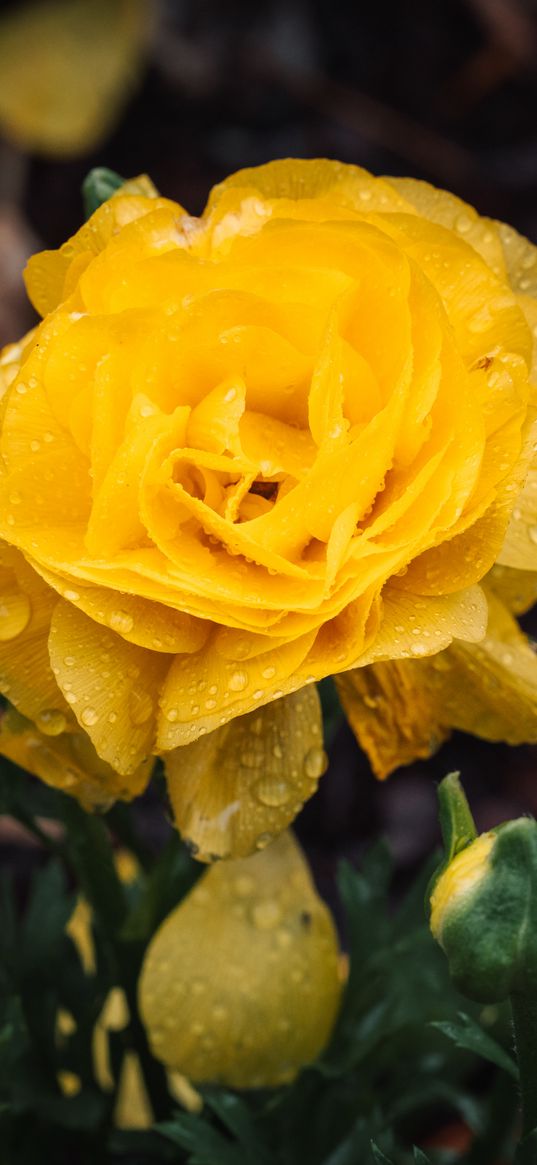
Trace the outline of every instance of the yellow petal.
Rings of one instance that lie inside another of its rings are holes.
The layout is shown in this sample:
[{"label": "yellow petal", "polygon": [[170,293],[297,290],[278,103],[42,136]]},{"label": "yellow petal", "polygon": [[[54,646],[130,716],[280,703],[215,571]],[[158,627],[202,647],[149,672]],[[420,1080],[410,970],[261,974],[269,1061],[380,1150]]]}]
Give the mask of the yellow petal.
[{"label": "yellow petal", "polygon": [[127,1049],[124,1053],[119,1077],[117,1098],[114,1110],[113,1122],[117,1129],[150,1129],[154,1123],[154,1115],[148,1095],[138,1054],[131,1049]]},{"label": "yellow petal", "polygon": [[375,774],[382,779],[398,767],[429,756],[436,751],[448,734],[448,730],[440,718],[437,694],[429,688],[425,680],[423,664],[408,660],[401,660],[375,664],[364,668],[358,668],[336,677],[337,687],[346,715],[360,745],[368,755]]},{"label": "yellow petal", "polygon": [[[373,209],[392,210],[408,209],[408,202],[394,190],[391,181],[375,178],[368,172],[359,167],[325,159],[282,159],[261,166],[240,170],[226,179],[212,190],[204,215],[206,216],[215,209],[222,198],[228,191],[245,188],[251,194],[256,192],[265,199],[296,201],[301,217],[308,217],[301,204],[305,201],[325,200],[322,207],[326,217],[330,218],[330,208],[336,205],[366,213]],[[287,205],[284,213],[290,213]]]},{"label": "yellow petal", "polygon": [[0,543],[0,691],[23,715],[36,720],[45,715],[45,721],[55,712],[66,727],[68,714],[68,708],[56,682],[50,666],[47,644],[52,614],[58,600],[17,551]]},{"label": "yellow petal", "polygon": [[505,277],[505,268],[504,253],[497,223],[479,215],[474,208],[456,196],[444,190],[438,189],[425,181],[412,179],[391,177],[386,179],[395,190],[425,218],[432,222],[437,223],[454,231],[477,251],[497,275]]},{"label": "yellow petal", "polygon": [[140,765],[154,749],[156,722],[156,705],[162,681],[169,666],[169,657],[128,643],[114,632],[95,623],[70,603],[59,600],[52,619],[49,646],[51,662],[58,684],[78,721],[92,741],[99,756],[124,775],[134,774]]},{"label": "yellow petal", "polygon": [[537,657],[515,621],[500,601],[489,592],[489,621],[486,635],[479,644],[458,641],[429,659],[392,661],[353,671],[338,678],[338,687],[353,730],[366,751],[378,776],[383,777],[397,767],[434,753],[453,727],[490,740],[516,744],[537,742]]},{"label": "yellow petal", "polygon": [[489,588],[505,605],[513,614],[517,615],[525,613],[537,602],[537,571],[524,571],[500,565],[495,565],[488,575],[486,581]]},{"label": "yellow petal", "polygon": [[327,766],[322,746],[322,721],[319,698],[315,686],[311,685],[238,718],[193,743],[165,755],[165,767],[171,804],[179,831],[200,860],[245,857],[270,840],[288,826],[307,799],[316,791],[318,780]]},{"label": "yellow petal", "polygon": [[138,76],[143,48],[148,29],[147,8],[142,0],[62,0],[49,0],[46,4],[30,3],[3,16],[0,25],[0,120],[3,130],[25,149],[59,156],[85,153],[102,138],[126,101]]},{"label": "yellow petal", "polygon": [[456,639],[467,640],[473,642],[481,640],[486,630],[488,611],[486,599],[480,587],[475,586],[451,595],[433,597],[412,595],[387,585],[382,595],[383,605],[379,630],[371,645],[360,658],[360,666],[389,659],[433,655]]},{"label": "yellow petal", "polygon": [[529,469],[524,486],[517,497],[503,545],[498,556],[498,562],[506,566],[524,570],[537,571],[537,464],[533,464]]},{"label": "yellow petal", "polygon": [[[66,720],[63,714],[52,709],[46,722],[44,731],[12,709],[7,709],[0,722],[0,754],[51,786],[76,797],[85,809],[107,810],[117,798],[125,799],[136,796],[144,790],[151,774],[152,760],[146,761],[126,780],[99,758],[88,736],[77,728],[63,730]],[[51,728],[62,730],[56,735],[51,735]]]},{"label": "yellow petal", "polygon": [[215,864],[174,912],[166,919],[149,946],[140,980],[140,1009],[154,1054],[169,1067],[185,1074],[194,1082],[213,1081],[239,1088],[271,1087],[290,1081],[301,1067],[315,1059],[328,1040],[336,1016],[340,995],[337,940],[330,914],[316,893],[300,849],[290,834],[283,835],[263,852],[242,860]]}]

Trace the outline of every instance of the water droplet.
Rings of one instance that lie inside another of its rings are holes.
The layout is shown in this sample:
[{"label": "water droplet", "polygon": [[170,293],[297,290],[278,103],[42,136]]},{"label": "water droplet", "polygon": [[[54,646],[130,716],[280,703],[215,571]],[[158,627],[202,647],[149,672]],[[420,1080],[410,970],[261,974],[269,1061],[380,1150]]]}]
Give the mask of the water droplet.
[{"label": "water droplet", "polygon": [[89,727],[94,726],[98,722],[99,716],[96,710],[92,706],[88,706],[81,712],[81,721],[85,726]]},{"label": "water droplet", "polygon": [[67,724],[66,718],[63,712],[57,709],[47,709],[40,712],[36,718],[36,725],[40,731],[49,736],[56,736],[65,731]]},{"label": "water droplet", "polygon": [[268,666],[262,670],[262,675],[264,679],[270,680],[275,676],[276,672],[276,668],[273,666]]},{"label": "water droplet", "polygon": [[174,708],[169,708],[165,713],[166,719],[170,722],[175,722],[178,718],[178,710]]},{"label": "water droplet", "polygon": [[253,692],[253,698],[256,700],[260,699],[263,695],[264,694],[263,689],[257,689],[257,690]]},{"label": "water droplet", "polygon": [[307,777],[312,780],[316,780],[320,778],[326,770],[328,760],[325,751],[315,746],[307,752],[304,761],[304,772]]},{"label": "water droplet", "polygon": [[[77,695],[70,691],[65,690],[65,698],[67,702],[71,705],[76,704],[78,699]],[[66,685],[63,686],[66,687]]]},{"label": "water droplet", "polygon": [[229,687],[232,691],[237,692],[243,691],[248,686],[248,676],[246,672],[238,670],[231,675],[229,679]]},{"label": "water droplet", "polygon": [[456,228],[459,233],[467,233],[471,229],[472,225],[472,221],[470,217],[466,214],[460,214],[457,218],[455,224]]},{"label": "water droplet", "polygon": [[254,906],[252,913],[253,922],[256,928],[262,930],[268,930],[273,928],[278,925],[281,919],[281,909],[277,902],[269,899],[258,903]]},{"label": "water droplet", "polygon": [[205,701],[205,707],[207,710],[211,710],[215,708],[216,706],[216,701],[213,699],[209,699]]},{"label": "water droplet", "polygon": [[150,718],[154,709],[153,701],[148,693],[137,689],[132,689],[129,696],[129,715],[132,723],[136,726],[140,726],[146,723]]},{"label": "water droplet", "polygon": [[76,662],[76,658],[73,656],[65,656],[63,662],[66,667],[70,667],[74,666]]},{"label": "water droplet", "polygon": [[282,748],[280,744],[276,743],[273,747],[272,752],[273,756],[277,759],[281,759],[283,756],[283,752]]},{"label": "water droplet", "polygon": [[278,807],[283,806],[288,803],[293,794],[293,789],[286,780],[277,780],[267,776],[260,779],[255,785],[253,790],[256,796],[261,803],[270,807]]},{"label": "water droplet", "polygon": [[71,602],[77,602],[80,598],[80,593],[72,589],[66,589],[64,592],[64,598]]},{"label": "water droplet", "polygon": [[114,724],[117,720],[117,713],[113,711],[109,713],[108,717],[108,721],[110,724]]},{"label": "water droplet", "polygon": [[121,610],[115,610],[110,613],[108,620],[109,626],[114,630],[121,634],[128,634],[132,629],[134,625],[134,619],[128,612]]},{"label": "water droplet", "polygon": [[271,843],[273,839],[273,835],[269,832],[262,832],[257,838],[255,844],[257,849],[261,850]]},{"label": "water droplet", "polygon": [[40,443],[38,440],[34,439],[30,442],[30,450],[33,452],[37,452],[40,448]]},{"label": "water droplet", "polygon": [[0,599],[0,641],[7,641],[15,638],[24,631],[29,622],[31,614],[31,605],[28,596],[21,592],[10,594],[4,594]]}]

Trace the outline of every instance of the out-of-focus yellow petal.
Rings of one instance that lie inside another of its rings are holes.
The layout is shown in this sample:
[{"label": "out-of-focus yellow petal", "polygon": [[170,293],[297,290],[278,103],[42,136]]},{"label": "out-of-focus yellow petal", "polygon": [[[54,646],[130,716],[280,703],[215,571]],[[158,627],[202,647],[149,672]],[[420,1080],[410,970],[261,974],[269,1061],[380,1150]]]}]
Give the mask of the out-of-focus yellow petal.
[{"label": "out-of-focus yellow petal", "polygon": [[493,593],[497,595],[511,612],[516,615],[522,614],[529,610],[537,601],[537,571],[527,571],[515,569],[505,566],[495,565],[487,577],[487,585]]},{"label": "out-of-focus yellow petal", "polygon": [[329,912],[316,894],[300,848],[288,833],[258,855],[213,866],[178,908],[166,919],[149,946],[140,980],[140,1008],[154,1054],[170,1068],[183,1072],[194,1082],[213,1081],[239,1088],[271,1087],[291,1081],[301,1067],[313,1060],[323,1048],[332,1030],[340,996],[337,940]]},{"label": "out-of-focus yellow petal", "polygon": [[131,92],[139,74],[144,44],[148,31],[148,5],[141,0],[49,0],[45,3],[28,3],[3,15],[0,24],[0,121],[3,131],[27,150],[60,156],[68,156],[85,152],[97,144],[115,120]]},{"label": "out-of-focus yellow petal", "polygon": [[244,857],[267,844],[291,822],[306,800],[316,791],[318,781],[326,766],[326,758],[322,748],[322,721],[319,698],[315,686],[311,685],[234,720],[192,744],[165,755],[165,768],[175,820],[181,834],[200,860]]},{"label": "out-of-focus yellow petal", "polygon": [[448,734],[448,730],[439,717],[440,712],[436,691],[431,691],[424,680],[423,665],[409,660],[397,660],[354,669],[336,678],[337,687],[346,715],[359,743],[367,754],[376,776],[382,779],[398,767],[429,756],[436,751]]},{"label": "out-of-focus yellow petal", "polygon": [[100,756],[125,776],[134,774],[142,762],[154,751],[156,723],[156,706],[161,685],[169,665],[169,656],[150,651],[129,643],[109,629],[99,625],[74,607],[75,598],[71,603],[60,600],[55,609],[49,639],[51,664],[59,686],[78,721],[92,741]]},{"label": "out-of-focus yellow petal", "polygon": [[150,1129],[154,1123],[154,1115],[146,1088],[139,1058],[136,1052],[127,1048],[123,1057],[120,1073],[117,1098],[113,1119],[115,1127],[121,1129]]}]

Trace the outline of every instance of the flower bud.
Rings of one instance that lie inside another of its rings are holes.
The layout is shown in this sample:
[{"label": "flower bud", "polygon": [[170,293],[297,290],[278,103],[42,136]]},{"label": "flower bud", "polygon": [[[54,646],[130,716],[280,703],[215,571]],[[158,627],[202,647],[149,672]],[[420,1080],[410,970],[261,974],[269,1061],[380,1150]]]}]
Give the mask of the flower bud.
[{"label": "flower bud", "polygon": [[499,1002],[514,992],[537,997],[537,822],[529,818],[518,818],[482,835],[462,848],[442,870],[432,891],[430,923],[432,932],[446,954],[454,983],[464,995],[483,1003]]}]

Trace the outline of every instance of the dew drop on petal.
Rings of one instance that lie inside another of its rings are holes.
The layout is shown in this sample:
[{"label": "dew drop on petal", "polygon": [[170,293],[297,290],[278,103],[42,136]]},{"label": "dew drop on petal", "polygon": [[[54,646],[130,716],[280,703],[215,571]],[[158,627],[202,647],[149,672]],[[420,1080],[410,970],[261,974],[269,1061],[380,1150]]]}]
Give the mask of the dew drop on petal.
[{"label": "dew drop on petal", "polygon": [[268,899],[260,902],[255,905],[252,912],[252,919],[255,927],[260,930],[268,930],[273,928],[279,924],[281,920],[281,908],[275,900]]},{"label": "dew drop on petal", "polygon": [[108,620],[109,626],[120,634],[128,634],[132,629],[134,625],[134,619],[129,613],[122,610],[115,610],[110,613]]},{"label": "dew drop on petal", "polygon": [[231,674],[229,681],[229,688],[234,692],[238,692],[242,691],[247,687],[248,681],[248,676],[246,672],[241,670],[239,670]]},{"label": "dew drop on petal", "polygon": [[270,807],[279,807],[287,804],[293,795],[293,791],[288,782],[267,777],[263,777],[254,785],[254,792],[259,801],[263,804]]},{"label": "dew drop on petal", "polygon": [[318,780],[326,770],[328,759],[326,754],[323,749],[315,747],[307,751],[304,761],[304,772],[307,777],[312,780]]},{"label": "dew drop on petal", "polygon": [[99,716],[96,710],[92,706],[88,706],[81,712],[81,721],[85,726],[90,727],[94,726],[98,722]]},{"label": "dew drop on petal", "polygon": [[63,712],[58,709],[46,709],[39,713],[36,718],[36,725],[38,729],[46,735],[53,736],[59,735],[66,730],[67,723],[66,718]]},{"label": "dew drop on petal", "polygon": [[5,594],[0,597],[0,641],[12,640],[24,631],[29,622],[31,614],[31,605],[28,596],[19,592],[12,594]]}]

